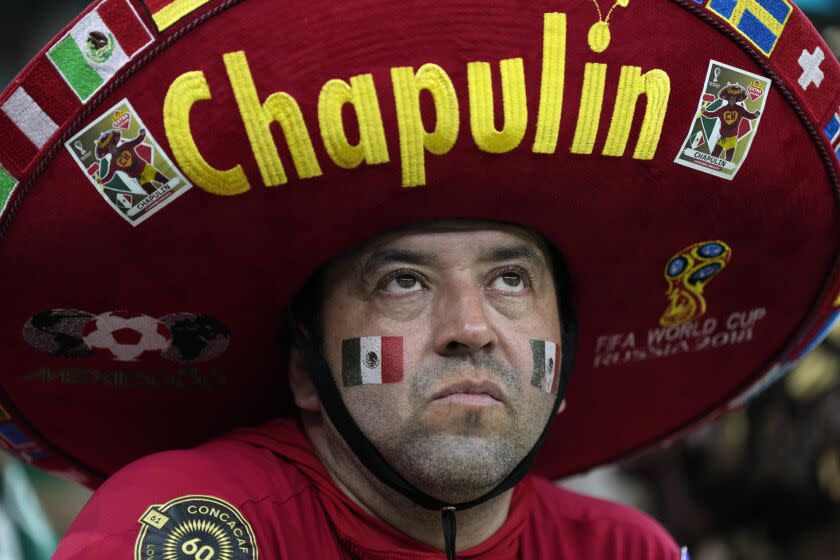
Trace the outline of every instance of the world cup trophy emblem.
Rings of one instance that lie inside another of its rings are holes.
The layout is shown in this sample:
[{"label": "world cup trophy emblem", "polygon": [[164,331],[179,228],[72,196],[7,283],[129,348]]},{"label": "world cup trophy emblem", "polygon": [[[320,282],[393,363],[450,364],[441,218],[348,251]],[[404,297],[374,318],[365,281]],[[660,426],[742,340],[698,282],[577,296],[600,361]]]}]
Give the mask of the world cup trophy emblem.
[{"label": "world cup trophy emblem", "polygon": [[667,263],[664,272],[668,288],[666,295],[668,299],[668,306],[658,321],[664,327],[683,324],[703,316],[706,312],[707,306],[703,293],[705,287],[731,260],[732,250],[727,244],[721,241],[704,241],[688,246],[674,255]]}]

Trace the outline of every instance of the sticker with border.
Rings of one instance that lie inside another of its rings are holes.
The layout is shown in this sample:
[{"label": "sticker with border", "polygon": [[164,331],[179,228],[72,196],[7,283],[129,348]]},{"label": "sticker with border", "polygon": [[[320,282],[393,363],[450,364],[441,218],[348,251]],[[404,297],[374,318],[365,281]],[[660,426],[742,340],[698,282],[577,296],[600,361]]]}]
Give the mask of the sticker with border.
[{"label": "sticker with border", "polygon": [[141,529],[135,543],[134,560],[173,560],[177,559],[202,560],[257,560],[259,556],[256,540],[251,526],[238,510],[228,502],[216,497],[201,495],[187,495],[172,500],[162,505],[151,505],[139,519]]},{"label": "sticker with border", "polygon": [[727,180],[733,179],[746,159],[759,126],[771,85],[770,79],[725,64],[714,60],[710,60],[703,91],[698,102],[698,108],[674,162]]},{"label": "sticker with border", "polygon": [[131,225],[137,226],[190,189],[192,185],[177,168],[148,130],[128,100],[124,99],[67,141],[65,146],[91,183],[110,206]]}]

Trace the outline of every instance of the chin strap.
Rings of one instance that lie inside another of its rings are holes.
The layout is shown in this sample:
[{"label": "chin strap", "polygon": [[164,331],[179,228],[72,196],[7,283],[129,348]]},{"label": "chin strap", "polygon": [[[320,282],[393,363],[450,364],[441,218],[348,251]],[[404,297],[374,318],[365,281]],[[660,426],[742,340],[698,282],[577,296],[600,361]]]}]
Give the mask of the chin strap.
[{"label": "chin strap", "polygon": [[456,526],[455,507],[448,507],[442,508],[442,519],[444,538],[444,549],[447,556],[447,560],[457,560],[455,542],[456,544]]},{"label": "chin strap", "polygon": [[301,355],[303,365],[311,375],[322,405],[333,425],[364,466],[381,481],[416,504],[427,509],[441,511],[446,551],[449,560],[456,560],[455,551],[456,522],[455,511],[467,509],[488,501],[514,487],[530,470],[557,413],[571,374],[575,347],[574,332],[568,338],[564,336],[563,344],[564,354],[561,367],[561,375],[557,395],[551,413],[539,438],[532,449],[508,475],[492,490],[477,499],[457,504],[446,503],[419,490],[403,478],[384,458],[379,451],[362,432],[346,407],[326,360],[304,333],[293,314],[289,312],[288,321],[295,345]]}]

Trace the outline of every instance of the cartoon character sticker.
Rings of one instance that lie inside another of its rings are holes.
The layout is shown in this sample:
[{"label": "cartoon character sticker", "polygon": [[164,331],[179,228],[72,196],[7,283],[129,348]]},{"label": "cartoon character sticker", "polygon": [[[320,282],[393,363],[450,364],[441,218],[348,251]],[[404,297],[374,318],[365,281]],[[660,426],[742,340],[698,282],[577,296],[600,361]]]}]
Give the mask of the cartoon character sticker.
[{"label": "cartoon character sticker", "polygon": [[65,146],[97,190],[114,210],[134,226],[140,224],[191,188],[191,183],[181,174],[149,132],[128,100],[123,100],[68,141]]},{"label": "cartoon character sticker", "polygon": [[697,111],[685,139],[675,160],[679,164],[729,180],[734,178],[747,156],[756,133],[769,93],[771,83],[768,79],[713,60],[709,64],[704,89],[699,101]]}]

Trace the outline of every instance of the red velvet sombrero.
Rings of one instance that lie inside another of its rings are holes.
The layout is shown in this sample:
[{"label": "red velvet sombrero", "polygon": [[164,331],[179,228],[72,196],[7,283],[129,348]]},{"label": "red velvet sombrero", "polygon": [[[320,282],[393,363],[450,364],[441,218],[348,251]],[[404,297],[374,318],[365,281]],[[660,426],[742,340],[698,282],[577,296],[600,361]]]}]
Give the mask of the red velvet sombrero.
[{"label": "red velvet sombrero", "polygon": [[100,0],[50,42],[0,97],[0,284],[0,445],[28,461],[93,485],[134,458],[162,449],[190,446],[228,429],[281,414],[288,405],[284,376],[283,316],[290,297],[321,262],[372,235],[411,223],[457,217],[511,221],[544,233],[566,255],[573,278],[581,341],[567,403],[541,453],[536,470],[553,477],[579,472],[679,433],[718,412],[742,405],[815,344],[838,314],[838,167],[840,64],[791,0],[620,0],[613,6],[595,1],[430,1]]}]

